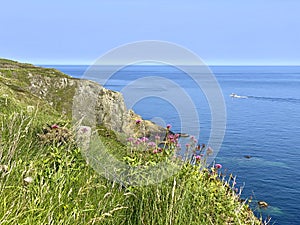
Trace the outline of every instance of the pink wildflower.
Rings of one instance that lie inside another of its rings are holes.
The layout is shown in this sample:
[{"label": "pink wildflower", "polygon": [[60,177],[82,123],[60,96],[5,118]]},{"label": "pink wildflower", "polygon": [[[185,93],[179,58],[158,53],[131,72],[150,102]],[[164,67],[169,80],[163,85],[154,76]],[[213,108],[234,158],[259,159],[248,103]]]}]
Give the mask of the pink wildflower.
[{"label": "pink wildflower", "polygon": [[171,134],[169,134],[168,137],[169,139],[173,139],[175,137]]},{"label": "pink wildflower", "polygon": [[177,141],[174,139],[174,135],[170,134],[168,136],[168,140],[173,143]]},{"label": "pink wildflower", "polygon": [[139,139],[141,140],[139,141],[143,142],[147,142],[149,139],[147,137],[143,137]]},{"label": "pink wildflower", "polygon": [[134,143],[134,144],[139,145],[141,142],[140,138],[139,140],[138,138]]},{"label": "pink wildflower", "polygon": [[149,141],[148,146],[152,147],[156,147],[156,143],[154,142],[150,142]]},{"label": "pink wildflower", "polygon": [[201,158],[201,156],[200,155],[196,155],[195,157],[198,162]]},{"label": "pink wildflower", "polygon": [[51,127],[52,129],[56,129],[60,127],[56,124],[55,124],[51,125]]},{"label": "pink wildflower", "polygon": [[138,118],[135,122],[137,123],[135,124],[140,124],[141,122],[140,118],[139,120]]},{"label": "pink wildflower", "polygon": [[134,141],[134,138],[133,137],[129,137],[127,140],[127,141],[132,142]]},{"label": "pink wildflower", "polygon": [[217,169],[221,169],[222,167],[222,165],[220,164],[215,164],[215,168]]},{"label": "pink wildflower", "polygon": [[153,154],[157,154],[159,152],[158,149],[154,149],[156,150],[153,150]]},{"label": "pink wildflower", "polygon": [[168,123],[166,127],[168,130],[172,128],[173,127],[169,124]]},{"label": "pink wildflower", "polygon": [[156,140],[159,140],[160,138],[159,134],[158,136],[157,134],[155,137]]}]

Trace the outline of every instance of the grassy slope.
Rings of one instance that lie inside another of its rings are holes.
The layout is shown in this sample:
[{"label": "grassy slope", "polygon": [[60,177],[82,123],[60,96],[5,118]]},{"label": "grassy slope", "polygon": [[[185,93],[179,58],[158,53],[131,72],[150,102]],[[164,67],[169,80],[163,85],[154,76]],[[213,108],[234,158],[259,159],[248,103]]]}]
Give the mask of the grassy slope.
[{"label": "grassy slope", "polygon": [[[0,172],[0,224],[133,224],[251,224],[260,224],[249,209],[247,205],[240,203],[233,191],[220,181],[217,175],[207,171],[200,172],[197,168],[187,164],[183,165],[179,173],[159,185],[154,185],[126,189],[101,177],[87,165],[74,141],[70,139],[65,143],[59,143],[51,139],[46,143],[41,141],[38,137],[43,131],[47,125],[56,123],[70,128],[69,134],[73,133],[67,117],[61,117],[59,112],[40,99],[23,90],[17,90],[3,82],[3,77],[0,77],[0,102],[1,106],[0,115],[0,164],[2,168]],[[117,155],[119,150],[124,156],[124,146],[117,141],[114,135],[100,132],[102,141]],[[22,65],[27,69],[34,70],[32,66],[14,63],[9,61],[0,60],[0,65],[6,63],[8,68],[18,67],[18,70],[2,69],[0,71],[9,70],[15,76],[22,72]],[[27,112],[27,105],[36,105],[37,101],[42,106],[32,112]],[[11,78],[11,84],[21,88],[22,83],[12,83],[16,80]],[[32,177],[33,181],[29,184],[23,180],[27,177]],[[18,82],[25,82],[20,79]]]},{"label": "grassy slope", "polygon": [[[7,96],[19,105],[27,106],[29,105],[38,107],[44,110],[50,110],[49,114],[53,114],[56,109],[61,114],[64,110],[66,115],[71,117],[72,103],[71,99],[72,99],[75,92],[76,85],[74,86],[56,87],[61,85],[61,80],[66,77],[70,80],[76,80],[61,72],[55,69],[37,67],[30,64],[24,64],[0,58],[0,100]],[[32,87],[32,81],[36,85],[42,85],[46,83],[50,83],[47,87],[45,93],[43,94],[39,92],[40,88],[36,88]],[[47,104],[51,102],[51,105]],[[38,93],[33,94],[34,92]]]}]

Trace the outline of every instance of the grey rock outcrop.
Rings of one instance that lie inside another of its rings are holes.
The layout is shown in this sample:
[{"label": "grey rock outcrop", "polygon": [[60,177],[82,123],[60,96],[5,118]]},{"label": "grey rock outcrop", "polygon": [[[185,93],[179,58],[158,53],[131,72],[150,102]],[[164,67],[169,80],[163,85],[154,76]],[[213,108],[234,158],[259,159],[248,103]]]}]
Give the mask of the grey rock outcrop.
[{"label": "grey rock outcrop", "polygon": [[41,103],[41,107],[47,107],[56,111],[69,118],[71,118],[76,122],[81,121],[81,125],[94,127],[101,126],[114,131],[120,133],[133,137],[149,137],[157,135],[164,137],[166,130],[161,127],[156,125],[150,121],[144,120],[132,111],[127,109],[123,97],[121,93],[109,90],[97,83],[92,81],[73,78],[57,70],[53,69],[37,67],[30,64],[25,64],[3,59],[0,59],[0,85],[6,93],[12,93],[8,96],[14,97],[16,100],[35,108],[33,105]]},{"label": "grey rock outcrop", "polygon": [[73,118],[77,121],[81,121],[82,124],[86,126],[103,126],[118,133],[126,134],[126,136],[137,137],[142,137],[144,136],[152,138],[156,135],[163,137],[166,131],[165,129],[147,120],[143,120],[140,116],[134,113],[133,110],[127,110],[123,97],[121,93],[109,90],[94,82],[85,80],[78,80],[77,90],[73,99]]}]

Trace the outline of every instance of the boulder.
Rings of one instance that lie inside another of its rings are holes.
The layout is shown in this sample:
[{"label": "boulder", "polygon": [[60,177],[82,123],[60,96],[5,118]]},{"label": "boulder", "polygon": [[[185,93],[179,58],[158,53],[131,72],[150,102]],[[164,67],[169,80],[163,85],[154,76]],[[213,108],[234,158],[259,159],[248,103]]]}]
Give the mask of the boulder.
[{"label": "boulder", "polygon": [[261,208],[267,208],[268,207],[268,203],[264,201],[258,201],[258,206]]}]

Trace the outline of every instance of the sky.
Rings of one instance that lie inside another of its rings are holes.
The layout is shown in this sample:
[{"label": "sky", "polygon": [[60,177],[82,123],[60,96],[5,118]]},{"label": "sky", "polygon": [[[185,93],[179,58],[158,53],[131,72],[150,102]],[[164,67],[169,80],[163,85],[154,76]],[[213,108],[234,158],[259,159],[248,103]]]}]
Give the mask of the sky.
[{"label": "sky", "polygon": [[173,0],[88,0],[84,1],[58,0],[45,1],[35,0],[10,0],[1,2],[0,9],[0,57],[36,64],[93,64],[95,60],[108,51],[121,45],[137,41],[150,40],[160,40],[174,43],[184,47],[196,53],[207,65],[300,65],[300,0],[189,0],[185,1]]}]

